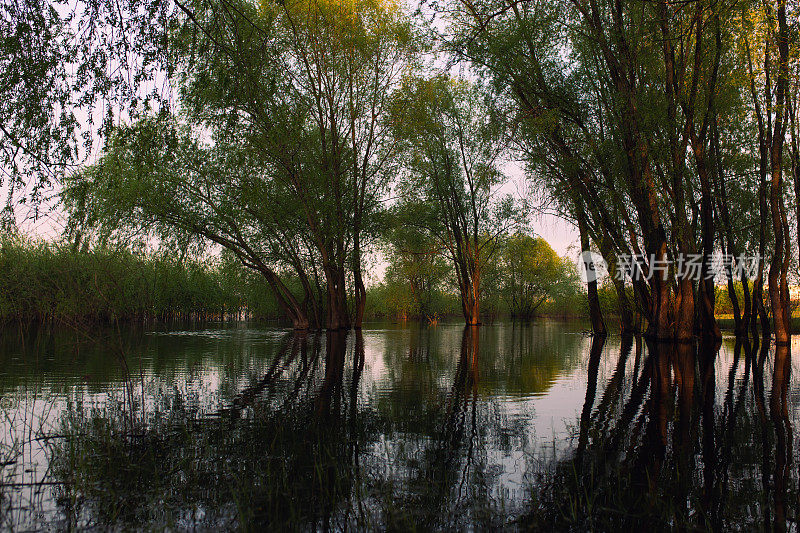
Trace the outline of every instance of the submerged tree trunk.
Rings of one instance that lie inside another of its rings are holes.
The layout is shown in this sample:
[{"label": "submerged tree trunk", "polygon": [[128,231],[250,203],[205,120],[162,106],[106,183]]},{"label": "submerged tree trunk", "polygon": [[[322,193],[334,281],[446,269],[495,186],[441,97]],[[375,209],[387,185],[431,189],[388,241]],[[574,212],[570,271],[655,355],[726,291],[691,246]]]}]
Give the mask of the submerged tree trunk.
[{"label": "submerged tree trunk", "polygon": [[466,324],[472,326],[480,325],[480,273],[476,268],[471,272],[470,282],[465,285],[463,298],[463,306],[465,313]]},{"label": "submerged tree trunk", "polygon": [[787,274],[788,263],[784,254],[788,255],[786,232],[788,225],[783,194],[782,176],[783,172],[783,149],[785,134],[785,115],[788,92],[788,32],[785,1],[778,0],[777,5],[778,31],[776,36],[778,52],[778,77],[776,89],[775,119],[770,142],[770,206],[774,243],[774,251],[768,275],[769,294],[773,317],[775,339],[776,345],[789,345],[790,325]]},{"label": "submerged tree trunk", "polygon": [[347,302],[346,283],[344,268],[328,263],[323,268],[326,280],[327,290],[327,308],[326,327],[330,330],[349,329],[350,325],[350,318],[348,312]]},{"label": "submerged tree trunk", "polygon": [[784,253],[788,254],[788,250],[785,250],[784,227],[784,208],[782,195],[781,172],[780,163],[773,163],[770,199],[770,209],[772,213],[772,218],[774,241],[774,251],[768,274],[768,287],[773,320],[773,325],[776,344],[785,345],[789,344],[789,303],[785,298],[787,282],[784,264]]},{"label": "submerged tree trunk", "polygon": [[310,323],[304,306],[300,304],[291,292],[273,271],[266,267],[260,266],[258,269],[265,278],[273,293],[279,306],[284,312],[287,317],[292,323],[294,329],[300,331],[309,329]]},{"label": "submerged tree trunk", "polygon": [[[593,334],[599,336],[606,336],[607,330],[603,318],[599,298],[596,276],[594,273],[589,271],[590,266],[588,264],[583,266],[587,271],[588,278],[587,285],[587,290],[589,313]],[[581,243],[581,247],[583,252],[589,251],[589,239],[586,221],[582,206],[578,205],[576,211]]]},{"label": "submerged tree trunk", "polygon": [[[671,328],[670,317],[670,298],[671,290],[669,282],[663,278],[662,272],[652,272],[650,281],[651,289],[651,306],[650,321],[644,335],[652,339],[661,340],[673,340],[675,331]],[[651,255],[659,262],[667,262],[667,246],[666,241],[662,239],[657,254]],[[682,316],[688,316],[689,305],[682,305]],[[693,294],[690,299],[687,294],[684,303],[691,302],[693,311]]]},{"label": "submerged tree trunk", "polygon": [[703,143],[695,143],[695,153],[698,173],[701,185],[701,204],[703,265],[701,277],[699,281],[698,292],[700,308],[700,331],[702,336],[719,339],[723,338],[716,322],[714,314],[715,303],[714,280],[710,272],[710,263],[714,248],[714,229],[712,195],[710,178]]},{"label": "submerged tree trunk", "polygon": [[477,238],[474,242],[469,234],[461,234],[453,232],[455,245],[450,252],[455,268],[463,314],[467,325],[472,326],[480,325],[480,300],[481,266],[478,251]]},{"label": "submerged tree trunk", "polygon": [[354,288],[355,292],[354,297],[355,315],[354,313],[353,327],[357,329],[361,329],[364,316],[366,301],[366,292],[361,269],[360,258],[360,254],[356,254],[357,259],[354,259],[353,271],[354,283]]}]

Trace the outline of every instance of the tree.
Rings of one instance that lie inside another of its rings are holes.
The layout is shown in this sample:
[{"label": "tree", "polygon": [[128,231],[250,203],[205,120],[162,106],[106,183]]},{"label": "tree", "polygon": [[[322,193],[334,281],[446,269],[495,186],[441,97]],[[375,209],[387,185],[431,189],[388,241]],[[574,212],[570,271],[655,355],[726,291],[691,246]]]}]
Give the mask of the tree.
[{"label": "tree", "polygon": [[[383,120],[390,95],[404,66],[412,57],[415,44],[408,22],[397,5],[370,0],[345,4],[310,0],[255,5],[246,1],[222,4],[199,1],[180,5],[185,16],[170,34],[173,73],[184,112],[179,121],[183,125],[180,144],[215,151],[223,160],[228,150],[256,169],[249,177],[245,166],[235,171],[242,180],[231,185],[231,169],[191,166],[194,161],[176,161],[169,152],[154,150],[144,142],[130,143],[131,159],[162,158],[150,161],[151,178],[181,190],[198,189],[204,200],[201,212],[182,213],[152,209],[149,214],[158,221],[233,249],[246,263],[264,274],[278,295],[288,301],[285,310],[298,328],[309,322],[302,309],[276,279],[270,262],[259,257],[267,252],[294,268],[304,284],[307,302],[315,302],[315,283],[324,293],[325,325],[330,329],[361,327],[366,292],[362,272],[362,252],[374,234],[373,220],[389,178],[395,145]],[[213,228],[234,232],[236,238],[206,231],[208,221],[220,216],[222,205],[225,221]],[[235,234],[256,219],[258,231]],[[184,184],[179,182],[189,169],[192,178]],[[93,187],[89,195],[104,194]],[[146,194],[141,199],[160,201]],[[352,298],[353,312],[347,306]]]},{"label": "tree", "polygon": [[[763,17],[763,79],[763,99],[759,96],[749,46],[747,48],[751,95],[758,128],[761,182],[766,184],[764,179],[769,175],[769,209],[773,239],[773,251],[768,276],[768,286],[776,344],[785,345],[789,344],[790,328],[790,311],[787,275],[791,245],[783,188],[783,164],[784,142],[789,121],[790,96],[789,89],[789,32],[787,18],[786,0],[777,0],[773,2],[764,2],[762,6],[755,7],[756,15]],[[761,205],[762,214],[767,210]],[[762,215],[762,227],[766,225]],[[762,191],[762,198],[767,191]]]},{"label": "tree", "polygon": [[436,242],[453,263],[465,321],[470,325],[480,324],[481,279],[486,266],[494,257],[500,238],[510,229],[522,222],[522,211],[510,195],[499,197],[497,189],[506,179],[498,167],[505,149],[505,143],[497,121],[492,120],[484,96],[477,87],[462,80],[441,75],[428,78],[413,76],[405,78],[393,102],[392,117],[395,135],[403,143],[406,168],[397,190],[400,200],[393,211],[400,223],[417,229]]},{"label": "tree", "polygon": [[[246,266],[260,273],[268,283],[278,303],[297,330],[320,326],[318,279],[310,265],[314,262],[313,249],[304,241],[303,221],[291,207],[292,193],[272,180],[257,153],[222,141],[212,147],[202,146],[191,137],[187,127],[178,125],[170,117],[140,121],[134,127],[118,129],[112,137],[100,162],[67,180],[62,198],[71,216],[67,229],[76,245],[93,239],[101,244],[113,237],[130,245],[131,236],[158,238],[167,247],[198,240],[216,244],[230,251]],[[304,295],[302,303],[289,288],[282,273],[291,272],[300,280]]]},{"label": "tree", "polygon": [[[727,237],[730,250],[737,247],[732,237],[745,227],[729,215],[735,210],[727,191],[731,172],[721,167],[724,158],[742,146],[724,144],[735,137],[735,130],[719,131],[732,123],[720,119],[723,109],[735,108],[741,97],[741,62],[732,60],[736,28],[731,22],[738,13],[730,3],[695,1],[689,3],[561,2],[556,3],[454,0],[443,11],[451,23],[446,45],[458,58],[472,62],[492,85],[513,124],[515,141],[527,162],[532,179],[545,190],[569,219],[585,218],[586,233],[607,259],[622,255],[639,257],[632,270],[634,293],[651,337],[687,341],[696,333],[719,337],[713,314],[713,286],[710,255],[715,251],[719,220],[737,227]],[[701,275],[689,274],[682,262],[695,255],[701,256]],[[622,302],[625,294],[623,283],[615,286]],[[716,211],[727,205],[727,216]],[[748,212],[752,203],[741,205]]]},{"label": "tree", "polygon": [[107,133],[111,125],[122,116],[133,118],[163,105],[170,93],[160,82],[168,71],[166,36],[179,16],[178,3],[165,0],[99,0],[72,2],[61,0],[11,0],[0,5],[0,83],[4,95],[0,103],[0,188],[7,188],[5,226],[13,220],[10,214],[16,203],[28,203],[38,211],[48,194],[81,165]]},{"label": "tree", "polygon": [[579,282],[575,266],[569,260],[559,257],[544,239],[520,233],[515,233],[504,240],[499,255],[501,275],[501,294],[512,317],[527,319],[533,317],[540,306],[549,299],[556,300],[573,295]]},{"label": "tree", "polygon": [[437,244],[428,235],[413,228],[409,228],[403,225],[398,225],[391,230],[388,254],[389,265],[386,272],[386,280],[388,284],[393,284],[407,288],[406,296],[410,298],[412,305],[408,312],[422,320],[432,320],[436,317],[435,301],[451,271]]}]

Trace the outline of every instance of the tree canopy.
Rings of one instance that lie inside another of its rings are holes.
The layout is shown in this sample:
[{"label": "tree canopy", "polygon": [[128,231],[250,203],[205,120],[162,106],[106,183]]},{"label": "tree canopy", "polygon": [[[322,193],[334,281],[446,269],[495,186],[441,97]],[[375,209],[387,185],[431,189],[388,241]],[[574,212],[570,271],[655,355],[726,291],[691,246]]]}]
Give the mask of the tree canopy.
[{"label": "tree canopy", "polygon": [[[232,10],[228,4],[190,3],[184,21],[169,35],[180,114],[161,113],[115,132],[100,163],[72,180],[66,198],[81,221],[117,225],[121,209],[134,224],[204,238],[231,250],[247,265],[262,272],[297,328],[323,325],[335,329],[361,324],[365,294],[362,269],[362,249],[374,234],[373,217],[386,186],[397,144],[390,138],[385,109],[402,70],[412,61],[416,44],[408,21],[396,4],[358,0],[347,4],[298,1],[278,4],[241,2]],[[289,268],[299,277],[305,292],[300,303],[280,279],[280,271]],[[347,309],[352,295],[353,311]]]}]

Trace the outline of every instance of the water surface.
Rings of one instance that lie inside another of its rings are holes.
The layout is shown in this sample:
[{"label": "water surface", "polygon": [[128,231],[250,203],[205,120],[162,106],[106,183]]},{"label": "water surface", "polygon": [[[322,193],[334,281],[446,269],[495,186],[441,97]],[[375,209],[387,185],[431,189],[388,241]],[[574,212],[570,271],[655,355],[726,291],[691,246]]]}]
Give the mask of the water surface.
[{"label": "water surface", "polygon": [[360,332],[299,335],[284,329],[254,325],[220,325],[159,330],[37,331],[4,330],[0,344],[0,525],[11,528],[184,529],[346,529],[453,530],[499,528],[609,529],[649,522],[658,529],[792,529],[798,508],[797,465],[793,434],[797,422],[798,390],[789,352],[728,338],[719,346],[649,346],[640,339],[610,337],[602,343],[584,335],[585,324],[544,321],[529,324],[501,323],[469,329],[459,325],[376,324]]}]

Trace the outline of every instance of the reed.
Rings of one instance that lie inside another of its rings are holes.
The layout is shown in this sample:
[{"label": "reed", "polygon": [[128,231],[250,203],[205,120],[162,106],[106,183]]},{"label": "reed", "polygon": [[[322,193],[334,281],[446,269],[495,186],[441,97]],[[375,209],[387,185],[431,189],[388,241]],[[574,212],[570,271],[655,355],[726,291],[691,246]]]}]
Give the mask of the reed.
[{"label": "reed", "polygon": [[224,320],[234,318],[273,318],[279,316],[278,308],[259,278],[238,265],[218,259],[202,260],[180,260],[174,257],[139,254],[123,249],[100,249],[83,252],[61,244],[5,240],[0,243],[0,322],[93,323],[107,323],[118,321]]}]

